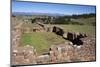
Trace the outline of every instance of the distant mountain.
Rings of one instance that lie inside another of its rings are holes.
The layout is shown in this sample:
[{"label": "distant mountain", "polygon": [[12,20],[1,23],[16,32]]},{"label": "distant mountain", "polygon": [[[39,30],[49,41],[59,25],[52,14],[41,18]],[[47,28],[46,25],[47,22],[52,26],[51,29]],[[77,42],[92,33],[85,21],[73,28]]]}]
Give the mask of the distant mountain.
[{"label": "distant mountain", "polygon": [[43,13],[31,12],[13,12],[12,14],[16,16],[30,16],[34,15],[37,16],[35,15],[39,16],[43,15],[52,16],[64,16],[64,14],[52,13]]}]

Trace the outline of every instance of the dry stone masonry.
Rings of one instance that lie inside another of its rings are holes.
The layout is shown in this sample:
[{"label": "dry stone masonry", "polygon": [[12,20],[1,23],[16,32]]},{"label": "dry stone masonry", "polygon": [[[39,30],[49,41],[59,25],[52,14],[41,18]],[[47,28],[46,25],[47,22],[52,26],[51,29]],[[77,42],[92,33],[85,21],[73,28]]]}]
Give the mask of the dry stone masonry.
[{"label": "dry stone masonry", "polygon": [[[37,55],[37,52],[35,48],[29,45],[24,46],[20,46],[19,43],[22,32],[23,33],[22,29],[19,27],[21,27],[21,23],[19,26],[15,28],[12,32],[13,37],[12,40],[12,45],[13,43],[12,48],[12,65],[19,65],[34,64],[43,64],[56,63],[67,62],[82,61],[90,61],[95,60],[95,39],[93,36],[93,38],[86,35],[88,34],[82,33],[68,32],[64,32],[64,30],[60,28],[55,26],[52,28],[52,32],[58,35],[62,36],[62,38],[66,39],[66,42],[61,44],[56,45],[52,45],[48,50],[49,50],[47,54]],[[42,29],[47,31],[48,32],[50,30],[48,26],[48,30],[47,28],[46,30],[47,26],[46,28],[45,25],[38,23],[38,24],[43,27],[41,27]],[[33,32],[35,32],[40,29],[36,28],[36,31],[35,28],[33,30]],[[28,30],[23,32],[25,33],[25,32],[28,33],[29,33],[29,29],[25,29]],[[79,46],[80,44],[80,48],[77,48],[77,46]],[[73,45],[78,45],[76,46]]]}]

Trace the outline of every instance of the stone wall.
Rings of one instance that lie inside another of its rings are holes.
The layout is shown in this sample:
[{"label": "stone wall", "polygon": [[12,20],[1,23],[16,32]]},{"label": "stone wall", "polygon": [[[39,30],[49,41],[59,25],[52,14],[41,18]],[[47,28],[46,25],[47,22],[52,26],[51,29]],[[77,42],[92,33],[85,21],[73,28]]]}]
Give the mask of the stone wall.
[{"label": "stone wall", "polygon": [[26,47],[21,47],[13,48],[12,53],[12,64],[16,65],[20,65],[31,64],[36,64],[36,58],[37,54],[35,49],[31,46],[24,46]]},{"label": "stone wall", "polygon": [[81,39],[82,38],[88,37],[87,36],[87,34],[85,33],[73,32],[65,32],[62,28],[54,26],[52,32],[53,32],[58,35],[62,36],[63,38],[72,42],[73,44],[78,45],[82,45],[83,43]]},{"label": "stone wall", "polygon": [[95,60],[95,42],[94,40],[96,39],[92,38],[86,38],[81,40],[85,43],[84,44],[80,46],[80,49],[77,45],[77,47],[73,45],[73,43],[69,41],[68,43],[68,41],[62,44],[54,45],[52,45],[49,49],[48,53],[40,55],[37,55],[36,49],[33,47],[28,45],[24,47],[20,47],[14,48],[14,50],[12,52],[12,64],[17,65],[15,64],[19,65],[32,64],[44,64],[55,63],[70,62],[85,61],[91,61]]},{"label": "stone wall", "polygon": [[53,29],[52,33],[53,32],[56,33],[58,35],[63,36],[64,32],[63,29],[62,29],[59,27],[54,26]]}]

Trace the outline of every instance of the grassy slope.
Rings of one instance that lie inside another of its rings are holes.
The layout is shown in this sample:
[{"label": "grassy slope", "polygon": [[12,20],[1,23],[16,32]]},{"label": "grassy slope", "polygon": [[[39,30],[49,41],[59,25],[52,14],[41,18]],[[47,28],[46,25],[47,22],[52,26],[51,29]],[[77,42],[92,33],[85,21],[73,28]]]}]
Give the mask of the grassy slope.
[{"label": "grassy slope", "polygon": [[92,18],[83,18],[75,19],[71,19],[71,21],[78,22],[82,23],[86,25],[91,25],[92,22],[96,22],[96,21],[95,17],[90,17]]},{"label": "grassy slope", "polygon": [[50,33],[46,32],[35,32],[31,33],[27,33],[22,35],[21,42],[22,45],[27,45],[28,44],[34,46],[37,50],[39,54],[41,54],[46,51],[48,51],[48,48],[52,45],[56,45],[64,42],[65,40],[61,37],[53,33],[48,32]]}]

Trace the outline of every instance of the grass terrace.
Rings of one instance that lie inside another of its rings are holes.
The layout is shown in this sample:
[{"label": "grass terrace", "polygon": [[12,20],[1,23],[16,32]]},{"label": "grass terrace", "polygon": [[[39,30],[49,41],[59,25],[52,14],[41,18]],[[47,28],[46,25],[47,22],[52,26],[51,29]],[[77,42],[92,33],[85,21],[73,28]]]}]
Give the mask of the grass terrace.
[{"label": "grass terrace", "polygon": [[66,41],[62,38],[62,37],[55,34],[51,32],[34,32],[32,33],[26,33],[22,35],[21,40],[21,45],[23,45],[24,46],[29,44],[30,45],[36,48],[36,49],[38,53],[38,54],[42,54],[48,51],[48,49],[51,45],[55,45],[60,44]]}]

